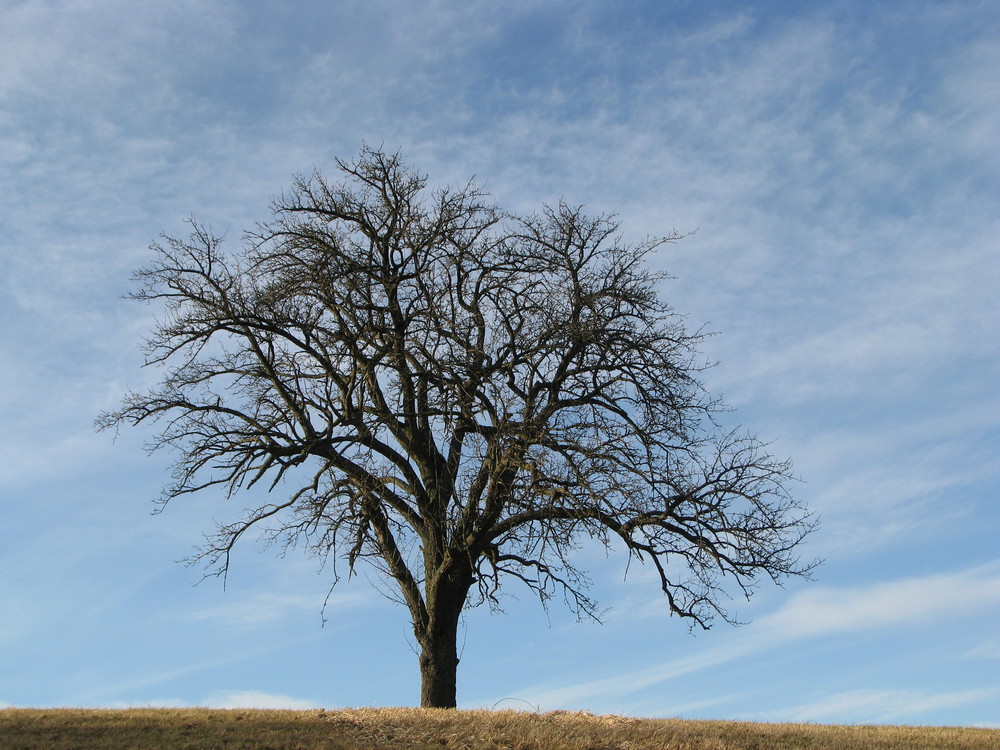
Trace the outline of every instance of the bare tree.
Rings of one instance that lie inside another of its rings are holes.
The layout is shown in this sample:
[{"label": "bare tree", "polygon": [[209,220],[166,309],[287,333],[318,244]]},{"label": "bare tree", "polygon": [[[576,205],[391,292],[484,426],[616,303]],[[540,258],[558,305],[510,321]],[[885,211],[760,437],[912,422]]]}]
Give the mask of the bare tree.
[{"label": "bare tree", "polygon": [[670,611],[705,628],[715,615],[732,620],[720,605],[725,578],[749,595],[756,578],[806,574],[793,552],[812,527],[809,515],[786,491],[790,470],[751,435],[719,429],[713,417],[720,408],[698,381],[700,332],[687,333],[681,318],[656,294],[660,277],[644,268],[645,256],[678,234],[633,245],[621,241],[616,221],[561,204],[524,218],[503,213],[472,182],[460,189],[427,190],[426,179],[393,155],[365,148],[353,162],[337,161],[344,181],[331,184],[316,173],[273,202],[273,218],[246,236],[241,254],[227,257],[210,229],[193,222],[189,239],[166,238],[152,246],[156,260],[136,273],[135,299],[165,303],[166,314],[147,341],[147,363],[163,367],[162,383],[146,394],[130,393],[119,410],[99,417],[101,428],[159,420],[163,426],[152,448],[175,448],[180,454],[162,501],[219,486],[231,494],[260,484],[292,491],[219,529],[197,556],[216,574],[227,571],[231,551],[240,538],[257,526],[283,544],[304,544],[321,557],[371,563],[394,583],[412,618],[422,675],[421,704],[426,707],[456,706],[457,630],[463,607],[496,602],[502,582],[515,578],[545,601],[559,592],[578,615],[597,616],[584,573],[572,554],[582,539],[594,538],[654,567]]}]

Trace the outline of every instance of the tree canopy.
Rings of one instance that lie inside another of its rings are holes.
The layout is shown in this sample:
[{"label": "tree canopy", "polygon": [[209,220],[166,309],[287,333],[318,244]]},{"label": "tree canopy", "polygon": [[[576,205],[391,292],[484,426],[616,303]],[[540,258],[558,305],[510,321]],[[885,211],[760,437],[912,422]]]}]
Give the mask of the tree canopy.
[{"label": "tree canopy", "polygon": [[160,303],[165,312],[146,342],[147,363],[163,368],[157,388],[127,395],[120,409],[99,418],[100,427],[156,421],[160,426],[153,448],[175,448],[178,460],[162,501],[219,486],[231,494],[262,484],[275,498],[216,530],[198,556],[214,573],[226,572],[234,545],[252,529],[354,568],[363,561],[384,572],[409,610],[421,652],[422,706],[456,705],[456,632],[463,607],[496,602],[501,586],[512,579],[546,600],[558,594],[580,615],[597,615],[576,550],[581,541],[594,538],[654,568],[669,611],[701,627],[730,616],[722,606],[728,581],[750,594],[755,580],[806,574],[795,551],[814,523],[788,491],[791,467],[748,432],[720,428],[715,417],[723,407],[700,383],[702,331],[687,331],[683,318],[658,296],[662,277],[646,268],[647,256],[679,235],[625,243],[615,219],[561,203],[525,217],[503,212],[473,181],[459,188],[429,189],[427,179],[395,155],[365,147],[353,161],[338,161],[340,182],[313,173],[272,203],[273,217],[246,234],[239,252],[227,254],[211,229],[193,221],[189,238],[164,237],[152,246],[154,260],[136,273],[135,299]]}]

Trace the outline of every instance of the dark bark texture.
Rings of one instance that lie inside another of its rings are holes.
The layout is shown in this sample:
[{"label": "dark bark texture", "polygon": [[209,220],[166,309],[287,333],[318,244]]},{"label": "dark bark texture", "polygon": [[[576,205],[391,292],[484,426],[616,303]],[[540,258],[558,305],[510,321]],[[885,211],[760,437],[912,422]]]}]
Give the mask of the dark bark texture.
[{"label": "dark bark texture", "polygon": [[772,458],[759,440],[740,430],[720,430],[713,418],[720,408],[702,389],[697,346],[701,340],[657,294],[662,278],[646,269],[646,256],[679,234],[628,245],[614,220],[562,204],[525,217],[503,213],[472,183],[458,189],[429,190],[425,178],[392,154],[364,148],[356,160],[338,163],[342,180],[332,184],[316,173],[273,202],[273,218],[246,235],[240,252],[226,254],[211,229],[193,222],[190,237],[156,242],[152,264],[138,271],[135,299],[160,303],[166,310],[146,343],[147,362],[164,373],[158,387],[126,397],[120,409],[99,418],[100,427],[156,421],[161,425],[152,447],[179,451],[173,478],[162,501],[216,487],[262,500],[239,518],[220,527],[197,556],[213,573],[225,574],[233,546],[252,528],[284,546],[300,545],[353,571],[362,562],[377,568],[409,611],[421,653],[422,706],[456,705],[456,629],[463,607],[496,602],[501,584],[513,578],[546,601],[558,592],[579,615],[597,616],[574,551],[582,538],[595,538],[654,568],[669,611],[705,628],[722,610],[724,578],[748,595],[756,579],[805,574],[795,550],[813,526],[808,513],[788,494],[789,464]]}]

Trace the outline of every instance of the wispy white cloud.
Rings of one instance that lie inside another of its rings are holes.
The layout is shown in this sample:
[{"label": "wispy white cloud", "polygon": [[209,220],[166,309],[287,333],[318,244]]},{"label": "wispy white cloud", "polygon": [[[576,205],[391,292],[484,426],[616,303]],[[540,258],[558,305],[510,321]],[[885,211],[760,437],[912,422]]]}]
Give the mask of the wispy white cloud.
[{"label": "wispy white cloud", "polygon": [[769,635],[754,634],[738,636],[725,645],[709,649],[692,656],[663,663],[643,669],[596,680],[577,682],[570,685],[541,685],[517,692],[518,697],[544,709],[583,705],[594,699],[633,693],[660,683],[719,666],[761,650],[773,644],[776,639]]},{"label": "wispy white cloud", "polygon": [[[256,627],[288,616],[302,610],[316,610],[317,601],[314,595],[285,595],[269,593],[257,593],[237,598],[209,608],[190,613],[188,619],[196,621],[208,620],[224,622],[235,626]],[[326,603],[326,609],[332,614],[340,615],[369,605],[378,600],[377,595],[369,590],[343,593],[333,592]]]},{"label": "wispy white cloud", "polygon": [[966,529],[970,518],[989,513],[989,493],[1000,473],[1000,459],[992,449],[992,436],[1000,427],[1000,400],[985,392],[980,398],[966,399],[960,395],[946,396],[950,384],[944,383],[938,392],[939,399],[953,398],[950,410],[927,404],[916,404],[908,410],[892,409],[892,417],[887,419],[882,411],[872,415],[824,415],[822,421],[799,425],[779,418],[777,428],[786,438],[777,448],[793,454],[797,471],[807,482],[796,489],[821,516],[822,528],[810,543],[814,554],[835,560],[871,554],[906,540],[920,540],[939,533],[943,526]]},{"label": "wispy white cloud", "polygon": [[725,644],[688,657],[605,678],[566,685],[544,685],[517,692],[519,697],[543,707],[585,704],[589,701],[634,693],[657,684],[704,671],[777,647],[786,647],[794,640],[825,637],[847,633],[913,627],[937,620],[949,620],[956,616],[971,616],[1000,607],[1000,560],[951,573],[911,578],[853,587],[820,587],[803,590],[773,614],[759,618],[742,633],[735,636]]},{"label": "wispy white cloud", "polygon": [[1000,606],[1000,560],[954,572],[891,581],[847,588],[811,587],[798,593],[778,611],[757,621],[757,627],[791,638],[818,636],[894,627],[919,625],[936,619],[977,614]]},{"label": "wispy white cloud", "polygon": [[176,700],[172,698],[161,704],[159,700],[147,699],[138,699],[134,701],[123,701],[117,696],[144,692],[168,682],[191,677],[201,672],[261,657],[264,649],[256,647],[239,654],[190,662],[165,669],[157,669],[147,666],[144,672],[136,665],[130,665],[135,676],[106,683],[88,690],[84,695],[74,697],[70,702],[71,705],[102,707],[153,705],[177,705]]},{"label": "wispy white cloud", "polygon": [[237,691],[226,691],[212,694],[204,701],[203,706],[210,708],[223,709],[236,709],[240,708],[259,709],[283,709],[300,710],[320,707],[315,701],[283,695],[254,690],[239,690]]},{"label": "wispy white cloud", "polygon": [[233,626],[252,627],[286,617],[293,612],[315,606],[316,602],[313,598],[305,595],[285,595],[266,593],[260,593],[236,598],[211,607],[190,613],[186,618],[195,621],[222,621]]},{"label": "wispy white cloud", "polygon": [[967,653],[967,658],[976,659],[1000,660],[1000,638],[996,638],[982,643]]},{"label": "wispy white cloud", "polygon": [[862,689],[829,695],[811,702],[757,714],[753,719],[789,722],[839,721],[884,723],[906,718],[912,720],[915,716],[919,723],[932,724],[934,720],[921,718],[944,709],[995,700],[1000,693],[999,689],[975,689],[937,693],[912,690],[884,690]]},{"label": "wispy white cloud", "polygon": [[1000,86],[994,77],[983,76],[983,70],[996,69],[1000,62],[1000,44],[994,34],[986,38],[978,39],[967,45],[950,61],[950,69],[943,81],[941,89],[947,103],[952,125],[960,129],[964,136],[952,142],[953,146],[964,151],[976,160],[985,159],[985,163],[980,162],[980,168],[987,166],[996,168],[999,158],[996,153],[996,134],[1000,129]]}]

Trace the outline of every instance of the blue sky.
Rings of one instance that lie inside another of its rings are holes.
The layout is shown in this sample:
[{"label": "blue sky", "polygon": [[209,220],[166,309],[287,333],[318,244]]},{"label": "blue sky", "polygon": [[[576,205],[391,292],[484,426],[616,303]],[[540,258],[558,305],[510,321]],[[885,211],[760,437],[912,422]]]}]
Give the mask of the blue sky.
[{"label": "blue sky", "polygon": [[804,553],[827,560],[813,581],[765,588],[731,608],[752,624],[693,634],[667,611],[648,572],[597,549],[583,551],[608,617],[600,626],[510,592],[504,616],[474,609],[465,618],[458,693],[462,707],[567,708],[645,716],[1000,726],[1000,257],[1000,9],[994,2],[427,2],[0,1],[0,492],[0,706],[410,706],[419,700],[417,665],[405,611],[380,597],[363,575],[336,588],[322,616],[331,574],[294,552],[281,558],[251,541],[237,553],[227,587],[179,564],[216,520],[235,517],[244,501],[214,495],[186,498],[151,516],[171,457],[143,453],[150,433],[94,434],[93,417],[157,377],[141,365],[138,345],[156,311],[121,298],[158,233],[182,234],[191,213],[227,234],[233,246],[294,176],[354,155],[363,141],[401,152],[436,184],[463,183],[474,174],[505,208],[527,212],[559,199],[619,215],[626,238],[697,229],[693,236],[658,253],[652,263],[673,276],[662,293],[692,323],[721,333],[706,342],[708,388],[734,406],[736,418],[795,461],[797,495],[823,518]]}]

